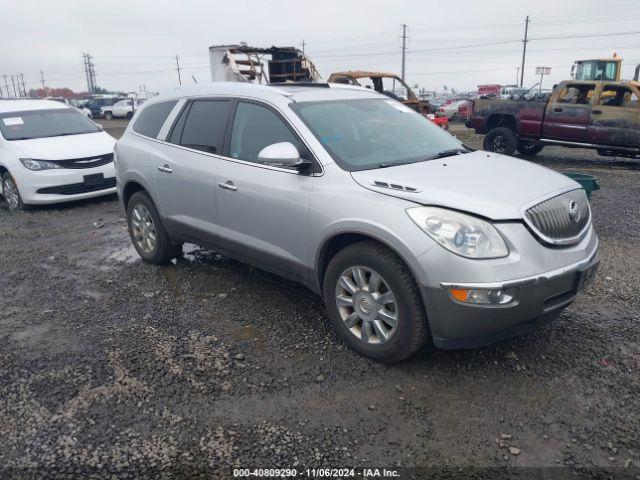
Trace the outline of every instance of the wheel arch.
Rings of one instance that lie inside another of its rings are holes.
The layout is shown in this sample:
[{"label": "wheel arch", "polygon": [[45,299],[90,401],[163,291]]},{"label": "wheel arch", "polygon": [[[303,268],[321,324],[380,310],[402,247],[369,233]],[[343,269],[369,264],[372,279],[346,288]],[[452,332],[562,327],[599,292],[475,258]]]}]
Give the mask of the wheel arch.
[{"label": "wheel arch", "polygon": [[494,128],[501,127],[511,128],[516,134],[517,130],[517,121],[514,115],[508,114],[497,114],[497,113],[489,116],[486,127],[488,131]]},{"label": "wheel arch", "polygon": [[407,254],[402,252],[381,236],[367,231],[348,230],[334,233],[323,240],[317,253],[313,271],[311,277],[311,283],[310,287],[317,293],[323,296],[322,287],[326,270],[331,259],[341,250],[355,243],[367,241],[373,241],[380,244],[398,256],[411,273],[417,284],[419,284],[419,278],[413,268],[412,263],[408,261]]},{"label": "wheel arch", "polygon": [[139,191],[142,191],[146,193],[153,199],[148,189],[136,180],[129,180],[124,186],[122,192],[122,200],[125,208],[125,210],[127,206],[130,199],[133,194]]}]

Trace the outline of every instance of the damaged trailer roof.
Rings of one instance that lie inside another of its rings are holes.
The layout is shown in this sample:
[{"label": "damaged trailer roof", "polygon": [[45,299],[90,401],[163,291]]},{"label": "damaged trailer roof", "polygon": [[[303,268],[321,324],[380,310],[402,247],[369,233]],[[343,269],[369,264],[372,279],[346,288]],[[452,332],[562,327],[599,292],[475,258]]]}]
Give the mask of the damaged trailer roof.
[{"label": "damaged trailer roof", "polygon": [[260,83],[311,82],[318,82],[321,78],[314,64],[298,49],[294,47],[252,47],[245,44],[237,44],[235,45],[221,45],[209,47],[211,77],[211,81],[234,81]]}]

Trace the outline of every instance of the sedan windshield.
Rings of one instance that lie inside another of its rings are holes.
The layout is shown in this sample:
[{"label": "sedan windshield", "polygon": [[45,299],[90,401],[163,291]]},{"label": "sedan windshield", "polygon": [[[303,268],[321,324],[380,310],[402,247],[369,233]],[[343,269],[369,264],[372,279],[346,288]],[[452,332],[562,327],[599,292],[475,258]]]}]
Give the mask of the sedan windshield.
[{"label": "sedan windshield", "polygon": [[456,138],[444,131],[422,115],[394,100],[386,99],[357,99],[315,102],[303,102],[291,104],[291,107],[319,140],[340,167],[348,171],[357,171],[418,162],[442,157],[445,152],[449,154],[463,153],[467,150]]},{"label": "sedan windshield", "polygon": [[98,126],[74,109],[64,108],[62,109],[51,109],[13,112],[0,114],[0,131],[6,140],[26,140],[39,138],[100,132]]}]

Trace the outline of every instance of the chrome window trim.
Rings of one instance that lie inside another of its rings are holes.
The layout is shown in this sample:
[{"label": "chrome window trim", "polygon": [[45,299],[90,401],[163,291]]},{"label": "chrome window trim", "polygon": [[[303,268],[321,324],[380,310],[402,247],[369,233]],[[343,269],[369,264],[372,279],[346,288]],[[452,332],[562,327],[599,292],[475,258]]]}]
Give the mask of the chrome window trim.
[{"label": "chrome window trim", "polygon": [[[320,177],[324,175],[325,170],[316,153],[310,146],[299,130],[289,119],[283,111],[276,105],[263,99],[244,95],[236,95],[224,94],[213,97],[210,95],[204,95],[184,97],[178,99],[178,103],[169,115],[172,119],[165,134],[165,138],[180,112],[185,103],[194,99],[247,99],[266,104],[278,111],[290,127],[314,156],[314,160],[320,168],[321,172],[306,175],[294,169],[277,167],[215,154],[194,149],[180,145],[174,144],[158,138],[149,137],[136,132],[131,128],[129,132],[130,133],[144,139],[153,141],[165,145],[221,160],[228,161],[251,166],[297,175],[313,177]],[[161,134],[167,125],[168,117],[158,136]]]},{"label": "chrome window trim", "polygon": [[557,191],[552,194],[548,195],[541,199],[536,200],[527,204],[521,208],[521,216],[526,224],[535,234],[539,239],[548,244],[558,246],[565,246],[577,243],[584,238],[592,224],[592,216],[590,204],[588,200],[587,201],[589,219],[586,223],[584,228],[575,236],[561,239],[553,239],[540,232],[530,220],[527,215],[527,210],[539,204],[556,197],[578,190],[582,190],[582,187],[565,190]]}]

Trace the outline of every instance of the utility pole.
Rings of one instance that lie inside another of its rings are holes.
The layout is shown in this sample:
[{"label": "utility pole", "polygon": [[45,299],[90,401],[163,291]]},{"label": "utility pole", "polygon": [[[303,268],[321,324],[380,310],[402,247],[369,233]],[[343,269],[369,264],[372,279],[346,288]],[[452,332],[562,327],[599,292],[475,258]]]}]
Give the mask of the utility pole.
[{"label": "utility pole", "polygon": [[88,55],[88,63],[92,90],[90,92],[95,93],[97,86],[95,75],[95,67],[92,60],[93,57],[89,54]]},{"label": "utility pole", "polygon": [[401,74],[401,78],[403,82],[405,81],[405,77],[406,55],[406,41],[407,37],[406,34],[407,25],[406,24],[402,24],[403,33],[401,39],[402,37],[402,61]]},{"label": "utility pole", "polygon": [[87,89],[89,93],[95,93],[96,88],[96,84],[95,75],[94,65],[92,61],[92,56],[88,53],[83,53],[83,61],[85,73],[87,84]]},{"label": "utility pole", "polygon": [[89,54],[87,53],[83,53],[83,61],[87,86],[87,90],[89,93],[93,93],[93,88],[90,67]]},{"label": "utility pole", "polygon": [[302,48],[302,52],[304,56],[305,53],[305,48],[306,44],[304,40],[303,39],[301,44]]},{"label": "utility pole", "polygon": [[43,91],[43,97],[46,97],[46,90],[44,76],[42,68],[40,71],[41,75],[41,80]]},{"label": "utility pole", "polygon": [[524,70],[525,64],[526,53],[526,49],[528,41],[528,25],[530,21],[528,14],[525,21],[525,30],[523,42],[523,51],[521,68],[520,75],[520,87],[524,86],[523,85]]},{"label": "utility pole", "polygon": [[176,64],[177,68],[176,68],[178,76],[179,85],[181,86],[181,79],[180,70],[179,59],[178,55],[175,56],[176,62]]},{"label": "utility pole", "polygon": [[7,79],[7,75],[5,74],[3,75],[6,89],[7,93],[7,97],[11,97],[10,93]]}]

